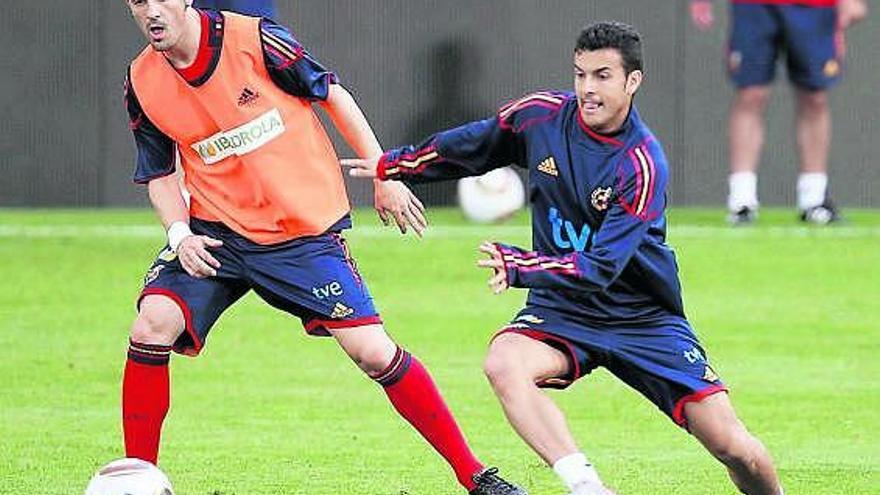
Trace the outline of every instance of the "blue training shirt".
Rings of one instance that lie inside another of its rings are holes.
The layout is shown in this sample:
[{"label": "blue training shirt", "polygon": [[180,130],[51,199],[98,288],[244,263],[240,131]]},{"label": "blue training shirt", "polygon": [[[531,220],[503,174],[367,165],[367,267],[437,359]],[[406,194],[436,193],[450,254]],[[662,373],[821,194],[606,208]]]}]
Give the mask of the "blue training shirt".
[{"label": "blue training shirt", "polygon": [[387,152],[379,162],[379,177],[417,183],[480,175],[492,169],[514,164],[528,169],[533,238],[532,251],[499,243],[511,287],[529,288],[528,304],[548,307],[597,322],[646,322],[672,315],[685,317],[674,252],[666,243],[665,195],[668,178],[668,163],[660,145],[633,106],[621,130],[613,135],[600,135],[588,127],[581,118],[574,93],[549,91],[534,93],[504,106],[495,117],[438,133],[419,146],[407,146]]}]

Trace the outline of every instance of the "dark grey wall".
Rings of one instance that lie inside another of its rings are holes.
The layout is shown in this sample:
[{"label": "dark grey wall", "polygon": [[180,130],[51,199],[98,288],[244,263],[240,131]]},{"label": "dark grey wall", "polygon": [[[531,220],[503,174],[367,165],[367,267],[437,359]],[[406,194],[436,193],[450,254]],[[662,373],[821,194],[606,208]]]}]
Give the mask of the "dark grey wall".
[{"label": "dark grey wall", "polygon": [[[726,111],[731,93],[724,74],[722,55],[726,32],[726,2],[715,2],[720,24],[712,33],[699,33],[689,24],[686,1],[664,2],[625,0],[278,0],[280,17],[317,58],[336,71],[361,102],[384,146],[413,141],[430,132],[491,113],[506,100],[540,88],[568,88],[571,84],[571,47],[580,26],[598,19],[618,19],[634,24],[645,37],[647,83],[637,100],[643,114],[665,145],[673,167],[672,198],[675,204],[723,204],[726,188]],[[84,206],[145,204],[144,191],[130,181],[134,153],[121,96],[121,84],[127,63],[143,44],[122,0],[6,0],[0,23],[0,107],[4,119],[0,119],[0,206]],[[850,33],[849,72],[832,96],[836,135],[832,151],[832,185],[839,203],[858,206],[880,206],[880,174],[871,149],[878,130],[880,71],[869,51],[880,44],[876,13]],[[793,109],[788,86],[779,83],[769,113],[767,142],[759,185],[764,204],[791,204],[797,160],[792,131]],[[439,201],[449,194],[448,187],[422,191],[430,200]],[[353,195],[364,204],[368,185],[352,184]],[[340,144],[340,155],[350,153]]]},{"label": "dark grey wall", "polygon": [[[44,205],[74,205],[97,204],[100,198],[99,180],[103,166],[100,150],[106,145],[100,134],[104,103],[100,90],[102,58],[100,28],[102,14],[99,2],[78,2],[75,8],[68,1],[15,2],[4,2],[0,26],[0,46],[4,47],[0,56],[0,167],[0,204],[17,206]],[[49,15],[48,8],[62,10],[64,15]]]}]

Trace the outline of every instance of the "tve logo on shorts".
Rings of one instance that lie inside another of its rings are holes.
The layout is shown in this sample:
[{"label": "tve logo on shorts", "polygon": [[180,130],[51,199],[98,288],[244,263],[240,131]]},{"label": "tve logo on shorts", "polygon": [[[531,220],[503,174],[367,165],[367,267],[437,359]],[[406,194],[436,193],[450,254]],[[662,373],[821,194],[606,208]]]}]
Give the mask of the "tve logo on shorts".
[{"label": "tve logo on shorts", "polygon": [[572,248],[578,252],[584,252],[589,242],[592,232],[589,225],[584,224],[578,231],[571,222],[564,219],[556,208],[550,208],[548,218],[552,228],[553,240],[557,247],[564,249],[568,249]]},{"label": "tve logo on shorts", "polygon": [[256,150],[284,133],[285,127],[279,109],[274,109],[251,121],[228,131],[218,133],[202,141],[196,143],[191,146],[199,155],[206,165],[210,165],[234,155],[241,156]]},{"label": "tve logo on shorts", "polygon": [[312,287],[312,292],[315,298],[322,300],[328,298],[332,296],[337,297],[342,296],[344,293],[342,286],[338,281],[334,281],[323,286],[317,287]]}]

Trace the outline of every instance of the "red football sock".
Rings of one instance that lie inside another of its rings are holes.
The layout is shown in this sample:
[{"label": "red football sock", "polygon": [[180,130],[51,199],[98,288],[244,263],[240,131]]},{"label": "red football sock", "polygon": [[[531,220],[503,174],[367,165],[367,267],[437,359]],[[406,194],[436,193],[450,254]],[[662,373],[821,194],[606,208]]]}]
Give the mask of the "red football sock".
[{"label": "red football sock", "polygon": [[471,451],[460,429],[428,372],[417,359],[399,348],[397,353],[388,368],[374,378],[384,389],[394,407],[447,461],[453,469],[460,484],[469,491],[476,487],[471,477],[484,468]]},{"label": "red football sock", "polygon": [[169,408],[170,389],[168,364],[170,355],[170,346],[163,346],[138,343],[131,341],[123,378],[122,407],[124,436],[126,456],[145,460],[156,464],[158,456],[159,442],[162,424]]}]

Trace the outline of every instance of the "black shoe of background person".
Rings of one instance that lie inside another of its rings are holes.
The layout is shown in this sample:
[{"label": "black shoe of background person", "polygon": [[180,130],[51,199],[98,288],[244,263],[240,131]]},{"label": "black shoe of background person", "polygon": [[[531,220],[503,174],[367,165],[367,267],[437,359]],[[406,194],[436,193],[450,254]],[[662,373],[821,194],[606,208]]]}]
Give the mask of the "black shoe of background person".
[{"label": "black shoe of background person", "polygon": [[800,221],[819,225],[825,225],[837,223],[843,220],[839,210],[829,197],[820,205],[816,206],[800,211]]},{"label": "black shoe of background person", "polygon": [[526,491],[506,481],[498,475],[498,469],[494,467],[483,470],[473,476],[473,480],[476,484],[475,488],[468,493],[471,495],[528,495]]},{"label": "black shoe of background person", "polygon": [[733,226],[744,226],[752,224],[756,221],[758,214],[757,209],[753,209],[747,206],[743,206],[737,210],[729,213],[727,222]]}]

